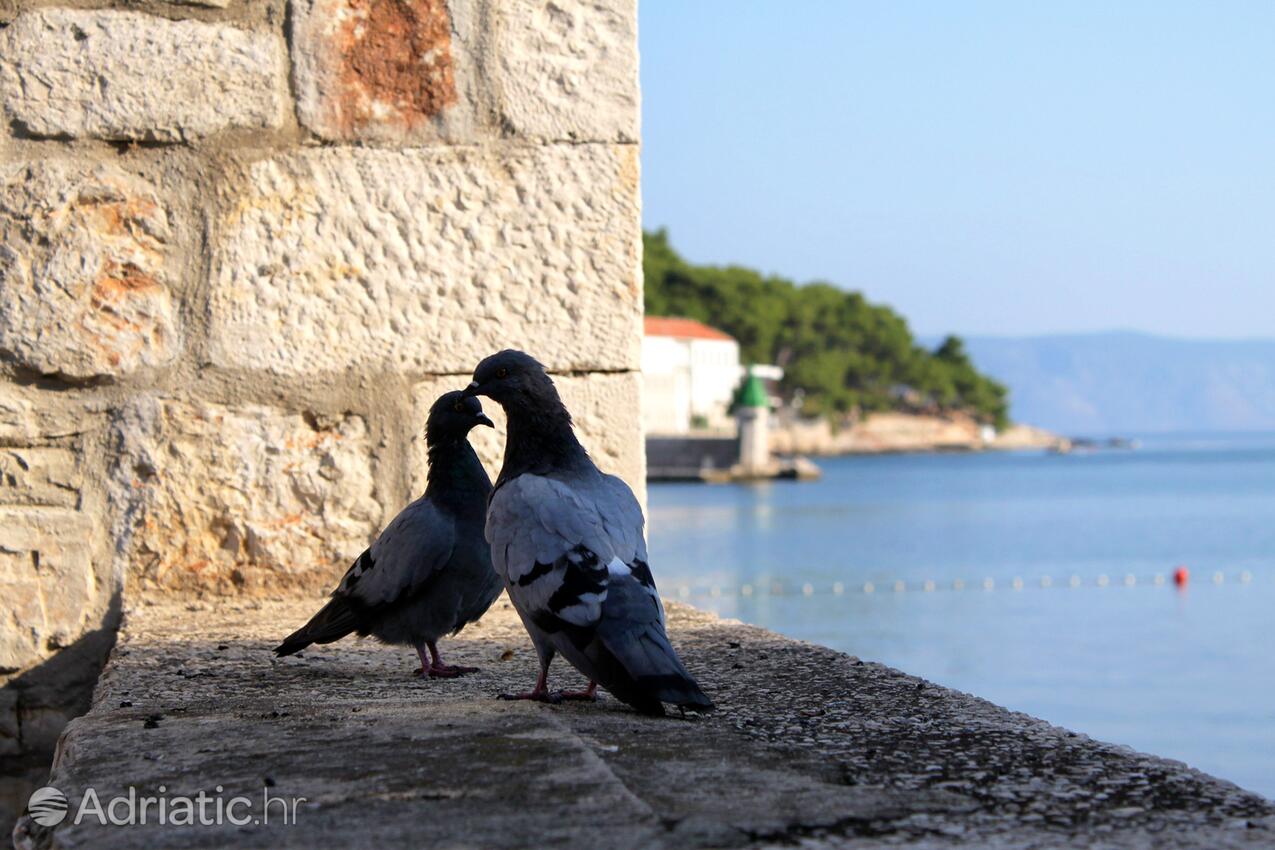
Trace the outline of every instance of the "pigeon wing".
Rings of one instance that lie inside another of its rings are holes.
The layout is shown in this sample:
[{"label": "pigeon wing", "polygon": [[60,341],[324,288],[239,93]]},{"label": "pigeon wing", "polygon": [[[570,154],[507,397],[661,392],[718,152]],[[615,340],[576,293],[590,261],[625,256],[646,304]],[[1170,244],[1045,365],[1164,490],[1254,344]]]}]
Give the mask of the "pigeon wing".
[{"label": "pigeon wing", "polygon": [[713,706],[684,667],[665,635],[663,608],[647,563],[641,509],[629,489],[618,477],[599,475],[568,483],[558,479],[524,474],[497,490],[490,505],[487,532],[493,548],[493,562],[506,577],[508,591],[538,642],[547,640],[584,673],[642,712],[660,714],[662,701],[707,711]]},{"label": "pigeon wing", "polygon": [[644,531],[644,517],[640,506],[629,486],[617,476],[601,474],[598,488],[597,503],[607,534],[615,542],[617,555],[625,564],[632,564],[635,560],[646,563],[648,559]]},{"label": "pigeon wing", "polygon": [[493,564],[506,581],[509,593],[522,612],[547,633],[572,627],[589,629],[601,618],[611,568],[633,552],[633,535],[618,534],[606,505],[590,497],[589,488],[544,476],[523,474],[495,491],[488,512],[487,537],[492,546]]},{"label": "pigeon wing", "polygon": [[[658,713],[652,699],[702,711],[712,710],[714,706],[682,663],[666,635],[664,609],[648,564],[642,512],[632,492],[622,480],[605,474],[602,478],[604,522],[614,538],[622,541],[624,554],[633,553],[624,560],[627,570],[612,568],[607,596],[595,634],[597,640],[624,671],[624,677],[612,678],[610,686],[617,695],[639,709]],[[594,648],[589,654],[604,668],[607,659]]]},{"label": "pigeon wing", "polygon": [[422,497],[409,505],[394,518],[368,550],[364,552],[345,575],[335,593],[369,607],[389,605],[420,588],[450,561],[455,542],[455,529],[451,518],[426,498]]}]

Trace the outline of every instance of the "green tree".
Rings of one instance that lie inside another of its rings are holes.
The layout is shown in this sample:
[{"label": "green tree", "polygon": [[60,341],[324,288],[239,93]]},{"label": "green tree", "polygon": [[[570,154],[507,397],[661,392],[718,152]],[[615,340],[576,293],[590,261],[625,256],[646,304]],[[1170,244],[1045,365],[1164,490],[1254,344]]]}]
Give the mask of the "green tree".
[{"label": "green tree", "polygon": [[799,286],[789,280],[737,266],[700,266],[687,263],[671,246],[666,230],[644,233],[645,306],[648,314],[691,317],[727,331],[741,343],[741,356],[748,362],[774,362],[786,368],[781,388],[788,395],[799,388],[805,391],[805,410],[833,415],[854,409],[879,410],[900,406],[900,390],[909,390],[943,409],[964,409],[1001,429],[1008,423],[1007,388],[975,370],[959,337],[948,337],[932,353],[917,344],[905,320],[888,307],[870,304],[861,294],[821,282]]}]

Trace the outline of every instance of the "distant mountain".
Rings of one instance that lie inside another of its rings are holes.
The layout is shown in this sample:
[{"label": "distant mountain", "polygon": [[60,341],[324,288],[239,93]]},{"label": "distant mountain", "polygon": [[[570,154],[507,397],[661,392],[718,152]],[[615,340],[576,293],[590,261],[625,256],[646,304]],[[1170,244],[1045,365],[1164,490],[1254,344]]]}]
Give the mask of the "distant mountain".
[{"label": "distant mountain", "polygon": [[1225,341],[1173,339],[1128,332],[1014,338],[967,337],[967,351],[978,368],[1010,386],[1011,418],[1069,435],[1094,435],[1165,431],[1236,431],[1275,430],[1275,340]]}]

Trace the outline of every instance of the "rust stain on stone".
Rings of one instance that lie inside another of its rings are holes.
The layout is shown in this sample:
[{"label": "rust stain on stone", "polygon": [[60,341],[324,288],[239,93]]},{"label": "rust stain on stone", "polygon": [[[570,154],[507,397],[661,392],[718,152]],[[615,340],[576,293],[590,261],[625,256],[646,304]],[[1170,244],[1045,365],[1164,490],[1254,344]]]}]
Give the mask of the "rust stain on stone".
[{"label": "rust stain on stone", "polygon": [[158,211],[156,204],[146,199],[128,198],[124,200],[92,198],[81,198],[78,205],[78,210],[86,222],[90,222],[97,232],[109,236],[129,236],[145,246],[157,240],[149,233],[146,223],[157,215]]},{"label": "rust stain on stone", "polygon": [[[95,281],[91,294],[91,304],[98,311],[95,317],[117,331],[141,335],[146,331],[138,322],[127,318],[121,314],[121,306],[138,292],[163,288],[156,280],[131,263],[118,263],[113,260],[107,260],[102,276]],[[90,330],[86,323],[87,318],[81,322],[86,332]]]},{"label": "rust stain on stone", "polygon": [[96,281],[93,294],[95,299],[104,302],[115,300],[136,292],[161,287],[160,283],[151,276],[131,262],[119,263],[113,260],[106,260],[101,278]]},{"label": "rust stain on stone", "polygon": [[155,291],[163,292],[164,286],[149,274],[131,262],[106,259],[100,276],[94,281],[89,293],[89,302],[93,310],[80,316],[76,323],[81,339],[99,353],[112,367],[118,367],[123,361],[123,354],[136,355],[146,344],[161,346],[164,340],[162,328],[145,326],[142,322],[149,312],[147,303],[137,299],[149,299]]},{"label": "rust stain on stone", "polygon": [[370,123],[400,123],[409,130],[434,117],[457,100],[451,44],[450,18],[444,0],[348,0],[351,13],[337,34],[337,47],[343,59],[341,93],[337,111],[343,131],[350,132]]}]

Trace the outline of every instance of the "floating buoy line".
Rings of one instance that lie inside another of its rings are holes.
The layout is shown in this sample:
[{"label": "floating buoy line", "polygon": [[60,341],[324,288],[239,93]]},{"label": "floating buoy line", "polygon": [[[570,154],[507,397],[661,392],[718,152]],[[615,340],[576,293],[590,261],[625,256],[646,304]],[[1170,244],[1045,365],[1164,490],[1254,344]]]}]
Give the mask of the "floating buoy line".
[{"label": "floating buoy line", "polygon": [[[1030,589],[1065,589],[1122,587],[1126,588],[1175,586],[1183,589],[1190,583],[1190,571],[1180,565],[1171,572],[1139,576],[1132,573],[1116,576],[1101,574],[1087,578],[1076,574],[1053,576],[1047,575],[1029,579],[1017,576],[1005,580],[989,577],[973,580],[958,578],[942,581],[931,579],[920,580],[866,581],[859,583],[834,582],[821,584],[788,582],[780,580],[732,585],[676,585],[676,596],[683,599],[700,596],[715,598],[734,597],[833,596],[886,594],[950,592],[1024,591]],[[1229,573],[1216,571],[1207,576],[1206,582],[1215,585],[1252,583],[1255,577],[1249,570]]]}]

